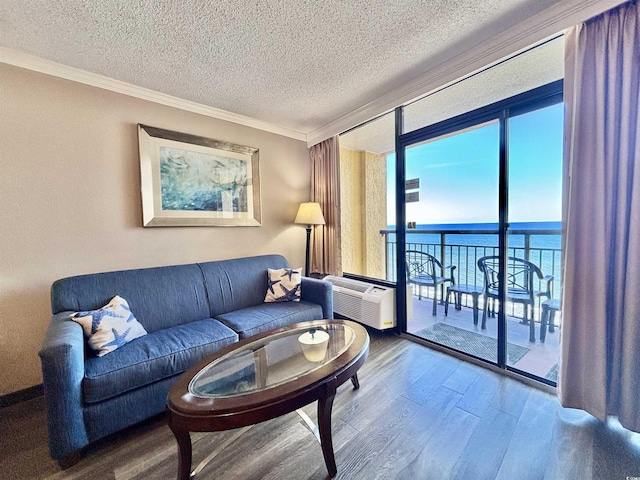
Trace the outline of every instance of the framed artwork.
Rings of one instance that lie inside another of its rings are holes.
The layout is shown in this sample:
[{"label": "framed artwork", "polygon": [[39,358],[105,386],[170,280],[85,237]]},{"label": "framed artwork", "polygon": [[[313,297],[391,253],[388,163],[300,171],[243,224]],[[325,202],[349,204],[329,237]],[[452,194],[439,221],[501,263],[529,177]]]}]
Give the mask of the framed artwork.
[{"label": "framed artwork", "polygon": [[187,134],[165,130],[139,124],[138,129],[143,215],[144,227],[165,226],[261,226],[261,199],[258,149]]}]

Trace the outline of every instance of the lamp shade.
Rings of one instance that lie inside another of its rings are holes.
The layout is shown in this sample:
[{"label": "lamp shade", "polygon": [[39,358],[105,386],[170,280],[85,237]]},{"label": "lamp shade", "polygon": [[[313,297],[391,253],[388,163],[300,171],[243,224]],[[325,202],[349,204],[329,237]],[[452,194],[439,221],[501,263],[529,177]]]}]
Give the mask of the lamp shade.
[{"label": "lamp shade", "polygon": [[315,225],[325,225],[325,222],[321,208],[319,203],[313,202],[307,202],[305,203],[301,203],[295,219],[294,223],[298,224]]}]

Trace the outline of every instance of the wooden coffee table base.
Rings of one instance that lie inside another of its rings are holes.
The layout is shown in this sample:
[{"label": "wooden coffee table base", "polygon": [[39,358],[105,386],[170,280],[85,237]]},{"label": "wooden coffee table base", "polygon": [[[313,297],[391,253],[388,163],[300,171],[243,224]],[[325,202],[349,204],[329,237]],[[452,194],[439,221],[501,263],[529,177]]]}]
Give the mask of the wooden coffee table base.
[{"label": "wooden coffee table base", "polygon": [[[225,347],[197,363],[177,379],[167,397],[168,424],[178,443],[178,480],[186,480],[197,475],[216,454],[212,453],[192,472],[192,446],[190,432],[209,432],[229,430],[253,425],[296,411],[320,442],[326,466],[331,477],[337,473],[332,441],[331,424],[332,408],[337,388],[350,379],[355,389],[359,388],[357,373],[368,357],[369,337],[364,327],[352,321],[325,319],[298,323],[261,333]],[[301,408],[317,401],[317,428]],[[277,351],[279,355],[268,355],[269,349]],[[321,348],[302,348],[307,345],[316,345]],[[312,344],[307,342],[315,336],[317,341]]]},{"label": "wooden coffee table base", "polygon": [[[301,411],[299,413],[307,426],[316,437],[320,443],[328,473],[332,479],[337,473],[337,469],[332,442],[331,422],[332,408],[337,389],[346,379],[343,374],[334,377],[323,383],[312,391],[298,397],[271,405],[256,412],[234,415],[226,418],[222,417],[187,416],[168,408],[169,418],[168,424],[178,443],[179,462],[177,480],[184,480],[193,479],[212,458],[208,457],[192,472],[192,447],[190,431],[222,431],[254,424],[295,411],[317,400],[317,409],[318,427],[317,432],[308,416]],[[355,390],[360,387],[356,372],[350,378]],[[353,365],[357,369],[360,365]]]}]

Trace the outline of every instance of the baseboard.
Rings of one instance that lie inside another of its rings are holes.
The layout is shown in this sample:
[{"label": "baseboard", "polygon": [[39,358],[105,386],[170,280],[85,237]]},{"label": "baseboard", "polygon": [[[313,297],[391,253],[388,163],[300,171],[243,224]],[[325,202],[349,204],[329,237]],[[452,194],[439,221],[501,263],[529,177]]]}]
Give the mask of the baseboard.
[{"label": "baseboard", "polygon": [[43,385],[39,384],[32,387],[14,392],[6,395],[0,396],[0,408],[6,407],[42,396],[44,394]]}]

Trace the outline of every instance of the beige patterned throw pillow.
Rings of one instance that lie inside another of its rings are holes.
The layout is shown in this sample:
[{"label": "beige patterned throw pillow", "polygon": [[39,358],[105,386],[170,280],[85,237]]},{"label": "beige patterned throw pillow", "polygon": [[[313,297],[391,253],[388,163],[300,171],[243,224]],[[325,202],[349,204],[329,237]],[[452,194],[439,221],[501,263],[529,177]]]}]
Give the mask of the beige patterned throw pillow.
[{"label": "beige patterned throw pillow", "polygon": [[265,303],[278,302],[285,302],[292,301],[299,302],[301,297],[301,274],[302,268],[294,269],[268,269],[268,286],[265,298]]},{"label": "beige patterned throw pillow", "polygon": [[146,330],[137,320],[131,311],[126,300],[118,296],[114,296],[108,304],[98,310],[76,312],[70,318],[81,325],[90,347],[95,350],[98,356],[102,356],[113,351],[134,339],[147,334]]}]

